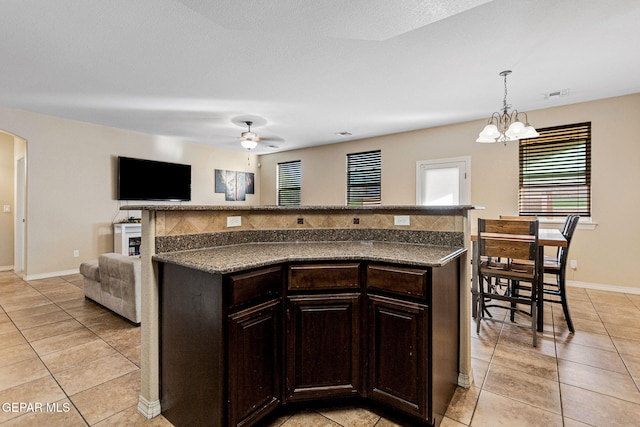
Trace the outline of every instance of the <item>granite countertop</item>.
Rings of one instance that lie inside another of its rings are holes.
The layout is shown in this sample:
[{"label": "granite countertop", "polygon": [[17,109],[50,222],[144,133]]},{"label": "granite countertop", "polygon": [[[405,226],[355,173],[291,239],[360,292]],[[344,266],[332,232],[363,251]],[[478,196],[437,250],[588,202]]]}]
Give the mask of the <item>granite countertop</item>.
[{"label": "granite countertop", "polygon": [[152,257],[155,261],[179,265],[215,274],[224,274],[286,262],[313,261],[341,261],[356,260],[397,263],[425,267],[441,267],[466,252],[464,247],[456,247],[367,241],[365,242],[306,242],[284,243],[256,243],[225,246],[195,250],[162,253]]}]

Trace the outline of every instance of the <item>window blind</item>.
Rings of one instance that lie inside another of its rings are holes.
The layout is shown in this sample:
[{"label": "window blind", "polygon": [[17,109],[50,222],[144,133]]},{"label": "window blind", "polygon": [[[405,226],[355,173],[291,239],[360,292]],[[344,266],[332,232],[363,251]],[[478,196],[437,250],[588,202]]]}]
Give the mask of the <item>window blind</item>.
[{"label": "window blind", "polygon": [[277,197],[279,206],[286,205],[300,205],[301,197],[301,161],[289,161],[291,162],[278,163],[278,174]]},{"label": "window blind", "polygon": [[519,215],[536,215],[546,217],[566,216],[572,214],[589,217],[591,212],[591,122],[538,129],[540,137],[520,140],[519,159]]},{"label": "window blind", "polygon": [[349,154],[347,156],[347,205],[372,205],[381,203],[381,150]]}]

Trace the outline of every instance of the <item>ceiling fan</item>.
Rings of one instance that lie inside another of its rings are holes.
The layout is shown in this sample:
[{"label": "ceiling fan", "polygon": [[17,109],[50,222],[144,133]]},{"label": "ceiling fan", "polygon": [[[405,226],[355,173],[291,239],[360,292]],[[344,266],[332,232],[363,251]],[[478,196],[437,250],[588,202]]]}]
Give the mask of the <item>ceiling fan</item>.
[{"label": "ceiling fan", "polygon": [[243,123],[248,129],[240,134],[240,142],[243,148],[249,151],[255,149],[260,144],[262,148],[267,148],[276,149],[280,147],[284,141],[282,138],[274,136],[269,136],[265,137],[259,135],[251,129],[255,122],[251,120],[242,120],[235,123],[238,124]]},{"label": "ceiling fan", "polygon": [[[247,150],[248,154],[248,164],[250,164],[250,160],[249,153],[260,144],[260,148],[278,149],[284,141],[284,139],[277,137],[262,137],[250,129],[256,123],[252,120],[234,120],[233,123],[239,126],[245,125],[248,129],[240,134],[240,143],[243,148]],[[266,123],[266,121],[258,120],[262,123]]]},{"label": "ceiling fan", "polygon": [[251,121],[245,121],[244,123],[247,125],[248,129],[247,131],[241,133],[241,145],[246,149],[250,151],[256,147],[259,141],[259,137],[256,133],[251,131],[251,125],[254,123]]}]

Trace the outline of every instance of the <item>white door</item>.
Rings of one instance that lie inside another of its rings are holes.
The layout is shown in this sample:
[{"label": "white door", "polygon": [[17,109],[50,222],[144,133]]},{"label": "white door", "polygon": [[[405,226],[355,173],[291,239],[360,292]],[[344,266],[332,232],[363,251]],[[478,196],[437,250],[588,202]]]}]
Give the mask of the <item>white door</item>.
[{"label": "white door", "polygon": [[470,157],[455,158],[423,161],[417,161],[416,172],[416,205],[434,206],[465,205],[470,204]]}]

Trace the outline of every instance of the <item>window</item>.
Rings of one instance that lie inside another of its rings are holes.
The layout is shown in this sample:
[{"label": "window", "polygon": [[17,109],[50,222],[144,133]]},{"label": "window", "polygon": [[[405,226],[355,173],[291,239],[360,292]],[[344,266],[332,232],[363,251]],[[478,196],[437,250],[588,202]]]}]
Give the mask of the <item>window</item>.
[{"label": "window", "polygon": [[293,161],[281,163],[278,163],[277,186],[277,203],[279,206],[288,205],[300,205],[301,197],[301,161]]},{"label": "window", "polygon": [[350,154],[347,155],[347,205],[373,205],[381,203],[381,150],[367,152]]},{"label": "window", "polygon": [[591,217],[591,156],[591,122],[539,129],[540,137],[520,140],[519,197],[519,215],[536,215],[546,217],[555,217],[575,214],[585,217]]},{"label": "window", "polygon": [[416,162],[416,204],[428,206],[459,205],[466,205],[470,204],[470,168],[471,156],[451,158],[432,160],[424,160]]}]

